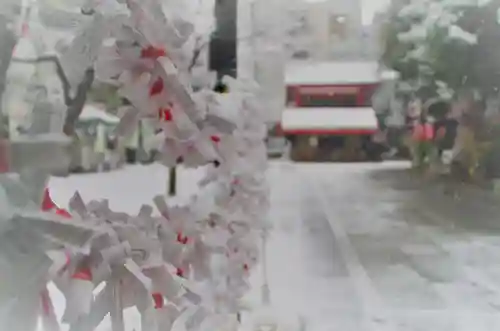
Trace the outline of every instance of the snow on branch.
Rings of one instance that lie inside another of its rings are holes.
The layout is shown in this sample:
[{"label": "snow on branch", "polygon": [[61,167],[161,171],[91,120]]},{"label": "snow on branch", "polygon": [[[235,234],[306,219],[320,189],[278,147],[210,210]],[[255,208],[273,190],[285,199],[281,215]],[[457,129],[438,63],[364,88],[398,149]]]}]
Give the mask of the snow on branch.
[{"label": "snow on branch", "polygon": [[428,13],[428,9],[429,1],[427,0],[416,0],[418,1],[413,1],[409,3],[409,4],[405,6],[399,11],[398,16],[402,18],[419,17],[423,17]]},{"label": "snow on branch", "polygon": [[69,105],[71,102],[71,88],[68,81],[65,73],[60,62],[58,57],[55,55],[47,55],[41,56],[33,59],[17,58],[12,58],[12,62],[24,63],[28,63],[33,64],[44,62],[51,62],[55,65],[57,74],[61,82],[63,89],[64,100],[66,105]]},{"label": "snow on branch", "polygon": [[451,87],[457,89],[462,83],[461,77],[467,75],[468,66],[464,65],[470,59],[471,49],[479,42],[476,35],[465,30],[460,25],[463,20],[464,15],[470,15],[470,6],[478,6],[469,2],[449,0],[411,0],[402,5],[392,4],[391,19],[388,25],[388,35],[384,57],[388,65],[402,72],[402,76],[413,86],[416,81],[419,88],[427,87],[439,94],[449,94],[445,87],[436,88],[436,81],[442,80]]},{"label": "snow on branch", "polygon": [[450,25],[449,30],[448,37],[452,39],[462,41],[466,43],[466,44],[473,45],[477,44],[478,40],[477,39],[477,35],[468,32],[456,25]]},{"label": "snow on branch", "polygon": [[427,27],[424,25],[415,25],[409,31],[400,33],[398,35],[398,39],[402,42],[406,42],[408,43],[413,42],[413,43],[425,40],[426,36],[427,38],[428,31]]}]

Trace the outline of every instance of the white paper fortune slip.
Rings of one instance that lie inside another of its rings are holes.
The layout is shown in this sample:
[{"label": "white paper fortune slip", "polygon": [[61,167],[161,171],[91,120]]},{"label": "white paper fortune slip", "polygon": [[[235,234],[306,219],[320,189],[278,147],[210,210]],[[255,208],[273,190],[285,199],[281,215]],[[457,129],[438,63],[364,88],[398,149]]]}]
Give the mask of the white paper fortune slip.
[{"label": "white paper fortune slip", "polygon": [[[230,90],[224,96],[209,90],[194,93],[180,58],[190,58],[191,54],[182,47],[193,31],[193,23],[182,20],[171,3],[160,6],[158,0],[119,0],[126,10],[116,14],[108,14],[96,2],[85,8],[94,11],[92,22],[84,27],[74,39],[71,47],[62,57],[61,61],[71,86],[75,88],[81,81],[87,69],[96,66],[103,70],[96,78],[117,84],[121,96],[127,98],[131,104],[121,117],[118,133],[125,136],[133,132],[140,119],[148,118],[157,130],[156,144],[160,145],[159,158],[170,167],[184,160],[184,166],[207,166],[208,172],[191,199],[177,205],[167,205],[164,196],[140,203],[154,203],[158,211],[144,205],[138,214],[131,215],[110,210],[108,201],[92,201],[86,205],[78,194],[70,201],[71,221],[50,213],[39,213],[29,194],[21,190],[3,189],[3,215],[9,220],[2,226],[1,257],[8,262],[5,268],[0,268],[0,279],[7,279],[8,286],[17,279],[7,270],[21,260],[23,265],[15,271],[27,270],[37,281],[22,288],[22,294],[36,299],[17,302],[8,287],[3,294],[11,304],[0,312],[12,311],[22,303],[27,307],[38,302],[40,292],[47,285],[43,282],[53,279],[66,296],[67,308],[64,319],[71,324],[70,331],[93,331],[110,311],[136,306],[142,315],[144,324],[162,331],[210,331],[210,317],[233,314],[248,287],[250,271],[257,263],[259,235],[267,215],[269,191],[265,183],[266,162],[265,131],[265,109],[256,100],[255,87],[251,82],[226,80]],[[113,296],[117,283],[121,293],[122,303]],[[94,287],[103,283],[105,288],[99,293],[93,293]],[[26,313],[36,321],[37,311]],[[31,246],[26,247],[19,244],[19,237]],[[22,256],[20,248],[28,250],[28,257]],[[83,268],[89,272],[76,273]],[[109,41],[103,50],[104,39]],[[16,214],[9,208],[15,206]]]}]

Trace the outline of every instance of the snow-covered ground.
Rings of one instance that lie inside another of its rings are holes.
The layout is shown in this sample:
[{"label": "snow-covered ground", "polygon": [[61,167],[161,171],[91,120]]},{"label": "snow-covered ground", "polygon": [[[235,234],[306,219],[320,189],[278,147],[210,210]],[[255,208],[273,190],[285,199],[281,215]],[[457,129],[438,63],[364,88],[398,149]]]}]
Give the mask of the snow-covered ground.
[{"label": "snow-covered ground", "polygon": [[[308,331],[377,331],[396,330],[468,331],[497,330],[500,326],[500,233],[493,231],[483,232],[479,226],[466,229],[444,215],[434,211],[432,206],[419,206],[412,190],[396,189],[384,180],[375,179],[373,172],[382,169],[395,169],[408,166],[402,163],[364,164],[297,164],[278,161],[271,163],[268,175],[272,190],[272,208],[270,216],[274,226],[268,245],[268,270],[272,304],[278,316],[288,323]],[[63,205],[75,190],[79,190],[84,198],[108,198],[112,208],[132,212],[138,211],[141,204],[150,201],[153,196],[165,192],[167,183],[167,170],[157,165],[135,166],[106,174],[72,176],[65,179],[53,179],[50,184],[54,200]],[[195,190],[201,171],[189,171],[180,169],[179,174],[180,199],[185,198]],[[260,300],[261,270],[257,269],[252,278],[253,288],[246,300],[258,308]],[[138,327],[138,316],[132,312],[126,315],[128,330]],[[64,305],[63,299],[57,295],[56,303],[59,313]]]},{"label": "snow-covered ground", "polygon": [[397,190],[387,182],[376,180],[374,173],[383,169],[397,170],[408,165],[404,163],[385,163],[381,164],[330,164],[274,165],[270,171],[270,179],[273,185],[273,208],[271,216],[276,227],[269,249],[270,285],[275,308],[303,316],[306,330],[323,331],[346,330],[352,331],[419,330],[492,330],[500,328],[500,283],[498,283],[500,236],[498,231],[484,230],[476,219],[470,219],[468,229],[446,215],[434,211],[434,205],[420,205],[413,190]]}]

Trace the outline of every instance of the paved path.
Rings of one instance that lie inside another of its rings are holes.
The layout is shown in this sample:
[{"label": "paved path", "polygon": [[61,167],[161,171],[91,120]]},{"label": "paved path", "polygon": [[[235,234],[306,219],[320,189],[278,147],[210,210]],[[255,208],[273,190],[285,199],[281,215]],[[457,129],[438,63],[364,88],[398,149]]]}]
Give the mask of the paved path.
[{"label": "paved path", "polygon": [[401,175],[400,164],[327,164],[315,165],[273,163],[269,174],[273,190],[273,210],[271,215],[275,228],[269,250],[270,283],[274,305],[279,309],[303,315],[308,330],[329,331],[337,330],[370,331],[440,330],[466,331],[497,330],[500,326],[500,233],[494,210],[476,205],[458,204],[438,191],[423,191],[394,180],[390,172]]}]

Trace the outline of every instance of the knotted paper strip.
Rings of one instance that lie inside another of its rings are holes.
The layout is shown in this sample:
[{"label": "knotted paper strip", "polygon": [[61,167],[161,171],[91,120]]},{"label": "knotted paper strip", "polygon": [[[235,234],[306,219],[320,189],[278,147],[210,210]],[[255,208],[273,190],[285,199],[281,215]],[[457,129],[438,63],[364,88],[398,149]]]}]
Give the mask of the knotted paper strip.
[{"label": "knotted paper strip", "polygon": [[[124,308],[136,306],[143,317],[143,326],[156,330],[210,330],[220,327],[234,329],[240,300],[249,287],[248,278],[252,269],[258,262],[258,239],[265,222],[269,206],[269,189],[265,180],[266,162],[264,110],[254,97],[258,87],[252,82],[227,78],[228,94],[219,94],[207,89],[195,93],[182,72],[183,47],[193,32],[193,25],[174,12],[163,12],[158,0],[110,0],[97,2],[88,1],[85,10],[94,12],[92,22],[81,29],[62,61],[71,85],[75,87],[89,66],[97,69],[97,78],[120,86],[119,93],[132,104],[124,110],[117,134],[124,136],[130,134],[139,120],[146,119],[154,124],[158,134],[152,143],[159,147],[161,162],[171,167],[181,159],[186,167],[206,167],[206,177],[200,182],[199,189],[186,205],[171,205],[161,196],[152,201],[156,208],[145,205],[135,216],[111,210],[106,201],[85,201],[77,194],[71,199],[69,214],[58,215],[56,206],[45,213],[35,210],[40,203],[29,201],[18,205],[17,209],[8,209],[15,204],[8,192],[0,197],[4,215],[0,229],[2,235],[0,255],[7,265],[1,271],[5,284],[23,284],[23,288],[13,287],[1,292],[0,313],[5,316],[21,306],[36,307],[48,282],[54,282],[66,297],[67,305],[63,322],[70,324],[70,330],[93,331],[114,306],[112,293],[114,284],[120,284]],[[19,280],[6,274],[9,266],[16,266],[18,273],[31,275],[31,279]],[[97,294],[93,292],[103,283],[105,287]],[[16,329],[7,324],[3,329]],[[38,313],[34,307],[30,316]]]}]

